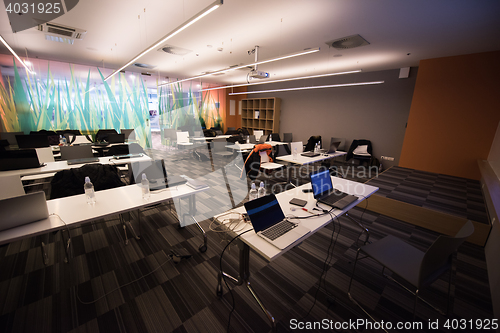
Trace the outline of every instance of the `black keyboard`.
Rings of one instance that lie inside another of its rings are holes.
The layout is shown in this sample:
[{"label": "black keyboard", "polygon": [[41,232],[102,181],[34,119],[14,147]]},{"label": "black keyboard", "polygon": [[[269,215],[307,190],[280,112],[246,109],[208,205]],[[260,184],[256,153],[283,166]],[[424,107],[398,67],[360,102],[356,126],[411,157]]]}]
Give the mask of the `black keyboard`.
[{"label": "black keyboard", "polygon": [[297,226],[293,223],[287,220],[283,220],[283,221],[278,223],[271,227],[263,231],[262,232],[261,234],[267,238],[271,240],[274,240]]},{"label": "black keyboard", "polygon": [[349,194],[338,191],[334,191],[336,192],[333,192],[329,195],[321,199],[321,201],[332,205],[334,204],[348,195]]}]

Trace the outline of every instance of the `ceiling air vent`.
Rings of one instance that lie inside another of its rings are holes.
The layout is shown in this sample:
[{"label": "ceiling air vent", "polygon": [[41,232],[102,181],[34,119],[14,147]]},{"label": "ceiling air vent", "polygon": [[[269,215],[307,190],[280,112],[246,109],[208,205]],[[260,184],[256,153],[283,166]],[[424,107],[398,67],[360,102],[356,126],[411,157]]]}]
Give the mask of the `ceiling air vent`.
[{"label": "ceiling air vent", "polygon": [[166,53],[174,55],[183,56],[188,54],[192,52],[192,50],[185,49],[178,47],[170,45],[165,45],[158,50],[158,51],[162,51]]},{"label": "ceiling air vent", "polygon": [[152,69],[156,67],[157,66],[147,64],[139,63],[134,63],[134,66],[141,68],[148,69]]},{"label": "ceiling air vent", "polygon": [[333,48],[341,50],[354,48],[371,44],[359,35],[351,35],[353,36],[349,36],[330,41],[326,42],[326,44]]},{"label": "ceiling air vent", "polygon": [[87,31],[80,29],[70,27],[52,23],[45,23],[37,25],[38,30],[44,32],[48,34],[59,36],[63,36],[67,38],[77,39],[79,40],[83,39]]}]

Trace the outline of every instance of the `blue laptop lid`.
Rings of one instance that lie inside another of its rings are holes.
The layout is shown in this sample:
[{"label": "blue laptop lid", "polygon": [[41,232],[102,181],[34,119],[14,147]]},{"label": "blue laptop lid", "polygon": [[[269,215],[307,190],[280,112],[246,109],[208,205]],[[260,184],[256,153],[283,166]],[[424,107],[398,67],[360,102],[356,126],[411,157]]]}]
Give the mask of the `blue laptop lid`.
[{"label": "blue laptop lid", "polygon": [[274,194],[270,194],[260,198],[255,199],[244,204],[246,210],[254,229],[256,233],[260,231],[264,230],[277,223],[281,221],[286,218]]},{"label": "blue laptop lid", "polygon": [[328,194],[333,190],[333,187],[330,174],[328,169],[324,169],[326,170],[321,170],[310,174],[310,178],[312,186],[314,197],[316,199]]}]

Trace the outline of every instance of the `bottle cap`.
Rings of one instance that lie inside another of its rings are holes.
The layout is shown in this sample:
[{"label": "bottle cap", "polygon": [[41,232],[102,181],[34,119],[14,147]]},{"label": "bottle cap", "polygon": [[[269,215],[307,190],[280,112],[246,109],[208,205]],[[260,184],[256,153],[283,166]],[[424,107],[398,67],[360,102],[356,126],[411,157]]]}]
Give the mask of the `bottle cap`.
[{"label": "bottle cap", "polygon": [[146,177],[146,175],[144,172],[142,175],[142,180],[148,179]]},{"label": "bottle cap", "polygon": [[90,179],[87,175],[85,178],[85,183],[89,183],[90,181]]},{"label": "bottle cap", "polygon": [[260,187],[264,187],[265,185],[263,181],[260,182]]},{"label": "bottle cap", "polygon": [[255,183],[252,183],[251,188],[253,189],[257,188],[256,187]]}]

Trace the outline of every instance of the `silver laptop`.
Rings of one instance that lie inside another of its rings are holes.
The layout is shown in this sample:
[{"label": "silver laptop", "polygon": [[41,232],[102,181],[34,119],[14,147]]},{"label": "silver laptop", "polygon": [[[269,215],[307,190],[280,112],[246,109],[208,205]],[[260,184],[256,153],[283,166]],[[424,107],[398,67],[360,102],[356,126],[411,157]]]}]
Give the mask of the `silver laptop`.
[{"label": "silver laptop", "polygon": [[309,229],[300,224],[287,220],[274,194],[272,194],[250,201],[244,204],[246,210],[255,232],[259,236],[280,249],[285,249],[310,232]]},{"label": "silver laptop", "polygon": [[42,191],[27,194],[6,199],[0,201],[0,212],[2,212],[0,216],[0,231],[16,227],[48,218],[49,216],[48,210],[46,202],[45,193]]},{"label": "silver laptop", "polygon": [[337,142],[332,142],[330,145],[330,147],[328,151],[327,152],[328,154],[332,154],[336,152],[341,142],[339,141]]}]

